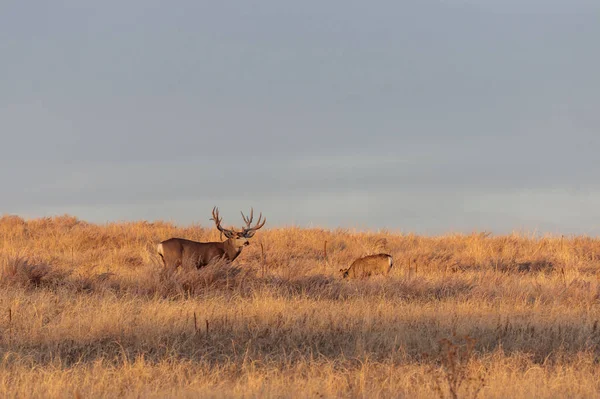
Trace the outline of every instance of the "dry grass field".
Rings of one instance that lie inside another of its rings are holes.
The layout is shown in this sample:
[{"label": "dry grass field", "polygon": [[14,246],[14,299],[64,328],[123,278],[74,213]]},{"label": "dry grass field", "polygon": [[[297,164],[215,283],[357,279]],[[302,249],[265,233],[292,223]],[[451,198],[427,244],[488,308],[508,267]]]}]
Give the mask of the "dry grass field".
[{"label": "dry grass field", "polygon": [[[168,223],[118,223],[103,225],[89,224],[68,216],[25,221],[12,215],[0,218],[0,397],[77,398],[252,397],[547,398],[600,396],[600,305],[600,240],[584,237],[491,236],[487,234],[424,236],[332,230],[264,227],[233,264],[215,264],[199,270],[181,269],[173,274],[163,271],[154,247],[160,240],[176,236],[202,241],[220,239],[212,225],[181,228]],[[338,271],[359,256],[387,250],[395,258],[391,276],[352,281],[341,280]]]}]

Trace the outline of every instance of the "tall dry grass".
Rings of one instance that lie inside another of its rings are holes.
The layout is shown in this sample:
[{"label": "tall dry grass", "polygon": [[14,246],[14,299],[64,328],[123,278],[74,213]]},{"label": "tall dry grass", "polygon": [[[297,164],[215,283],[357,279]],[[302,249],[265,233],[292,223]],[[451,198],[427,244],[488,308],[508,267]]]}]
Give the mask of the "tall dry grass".
[{"label": "tall dry grass", "polygon": [[[6,215],[0,221],[0,397],[261,397],[599,397],[600,289],[599,277],[600,240],[584,237],[492,236],[488,234],[450,235],[437,237],[333,230],[288,228],[261,230],[233,264],[220,263],[198,270],[183,269],[173,273],[162,270],[154,244],[173,235],[198,240],[219,240],[218,231],[200,226],[178,227],[169,223],[116,223],[99,226],[69,216],[31,220]],[[388,278],[379,277],[360,281],[343,281],[337,273],[357,256],[384,251],[393,254],[395,267]]]}]

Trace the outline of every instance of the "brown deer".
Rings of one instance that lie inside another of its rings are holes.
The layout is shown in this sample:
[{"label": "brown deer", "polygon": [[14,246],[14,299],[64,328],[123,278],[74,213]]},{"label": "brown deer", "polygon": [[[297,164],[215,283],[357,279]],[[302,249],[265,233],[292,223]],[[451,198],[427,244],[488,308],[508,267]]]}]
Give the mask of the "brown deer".
[{"label": "brown deer", "polygon": [[387,276],[393,265],[393,259],[391,255],[381,253],[383,254],[370,255],[357,259],[346,269],[340,269],[343,278],[360,278],[369,277],[372,275],[385,275]]},{"label": "brown deer", "polygon": [[218,208],[214,206],[211,219],[215,222],[217,228],[228,239],[223,242],[198,242],[180,238],[171,238],[158,244],[157,248],[158,252],[162,259],[165,267],[175,269],[183,264],[188,262],[194,265],[198,268],[205,266],[214,260],[220,259],[224,259],[231,262],[236,259],[241,252],[244,246],[249,245],[248,239],[254,236],[256,231],[264,226],[266,219],[262,220],[262,212],[260,215],[256,225],[252,228],[251,224],[253,220],[253,208],[248,218],[242,212],[242,217],[246,225],[240,232],[233,229],[226,229],[221,226],[222,219],[219,216]]}]

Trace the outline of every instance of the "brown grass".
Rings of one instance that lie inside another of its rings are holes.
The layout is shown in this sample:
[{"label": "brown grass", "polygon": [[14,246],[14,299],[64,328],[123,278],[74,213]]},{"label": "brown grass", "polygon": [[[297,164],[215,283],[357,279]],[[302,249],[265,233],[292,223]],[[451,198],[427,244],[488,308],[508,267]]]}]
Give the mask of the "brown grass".
[{"label": "brown grass", "polygon": [[[15,216],[0,218],[0,396],[5,397],[388,397],[456,398],[477,397],[599,397],[600,240],[584,237],[492,236],[488,234],[452,235],[437,237],[333,230],[288,228],[261,230],[234,264],[219,263],[199,270],[182,269],[170,274],[161,268],[154,244],[175,235],[197,240],[219,240],[215,229],[193,226],[180,228],[168,223],[116,223],[98,226],[68,216],[25,221]],[[344,282],[337,271],[357,257],[382,251],[392,253],[395,265],[389,277]]]}]

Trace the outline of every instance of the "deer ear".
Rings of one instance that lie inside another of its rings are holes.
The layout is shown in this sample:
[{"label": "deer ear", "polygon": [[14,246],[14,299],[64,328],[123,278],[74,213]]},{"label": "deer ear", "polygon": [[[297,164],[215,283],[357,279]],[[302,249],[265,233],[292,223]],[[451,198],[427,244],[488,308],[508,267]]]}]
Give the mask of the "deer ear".
[{"label": "deer ear", "polygon": [[234,237],[234,233],[227,230],[223,231],[223,234],[228,238],[232,238]]},{"label": "deer ear", "polygon": [[248,231],[250,232],[246,232],[244,235],[245,238],[252,238],[254,236],[255,232],[256,231]]}]

